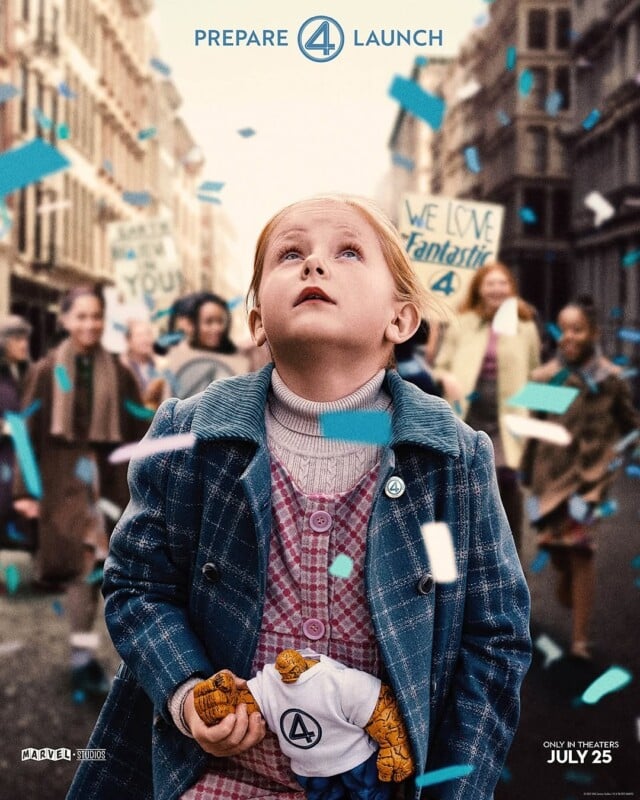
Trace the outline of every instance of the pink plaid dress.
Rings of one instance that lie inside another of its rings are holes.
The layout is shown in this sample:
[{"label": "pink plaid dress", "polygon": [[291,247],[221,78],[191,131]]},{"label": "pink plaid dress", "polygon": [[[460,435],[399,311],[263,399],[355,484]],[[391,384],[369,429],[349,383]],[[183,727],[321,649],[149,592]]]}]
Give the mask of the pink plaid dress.
[{"label": "pink plaid dress", "polygon": [[[268,576],[262,628],[252,668],[253,675],[285,648],[305,649],[310,647],[349,666],[380,677],[381,663],[367,606],[364,583],[364,568],[367,528],[378,470],[378,465],[363,476],[353,489],[335,495],[305,494],[296,486],[282,464],[272,458],[271,469],[273,513],[273,525],[268,566]],[[290,771],[288,760],[280,752],[276,736],[269,731],[261,743],[245,753],[229,759],[212,759],[209,769],[195,785],[182,795],[182,800],[303,800],[306,796]],[[329,567],[340,553],[353,560],[353,570],[347,579],[329,575]]]}]

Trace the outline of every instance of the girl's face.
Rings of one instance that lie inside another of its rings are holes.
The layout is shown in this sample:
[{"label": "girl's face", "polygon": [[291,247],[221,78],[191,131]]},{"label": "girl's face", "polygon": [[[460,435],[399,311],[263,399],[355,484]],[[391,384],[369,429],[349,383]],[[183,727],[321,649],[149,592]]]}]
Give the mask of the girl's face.
[{"label": "girl's face", "polygon": [[561,311],[558,318],[558,324],[562,334],[559,343],[559,348],[568,364],[580,364],[587,360],[593,353],[598,333],[592,328],[583,312],[578,307],[568,306]]},{"label": "girl's face", "polygon": [[202,347],[208,349],[214,349],[220,346],[221,339],[228,324],[228,315],[226,310],[217,303],[213,302],[206,302],[200,307],[198,315],[197,336],[197,344]]},{"label": "girl's face", "polygon": [[278,222],[266,247],[263,273],[258,295],[259,305],[251,312],[250,323],[257,345],[268,341],[274,356],[294,351],[301,344],[316,346],[331,344],[345,351],[366,350],[383,357],[397,308],[404,304],[397,300],[394,279],[383,255],[376,231],[356,209],[334,200],[313,200],[299,203]]},{"label": "girl's face", "polygon": [[100,342],[104,328],[104,314],[100,301],[92,295],[81,295],[75,299],[71,308],[62,317],[62,322],[76,348],[82,352],[87,352],[97,347]]},{"label": "girl's face", "polygon": [[7,337],[5,345],[5,357],[10,362],[19,362],[28,360],[29,354],[29,337],[26,335],[16,335]]},{"label": "girl's face", "polygon": [[508,278],[501,269],[497,268],[489,271],[485,276],[479,288],[479,295],[486,310],[494,314],[503,302],[513,295],[512,287]]}]

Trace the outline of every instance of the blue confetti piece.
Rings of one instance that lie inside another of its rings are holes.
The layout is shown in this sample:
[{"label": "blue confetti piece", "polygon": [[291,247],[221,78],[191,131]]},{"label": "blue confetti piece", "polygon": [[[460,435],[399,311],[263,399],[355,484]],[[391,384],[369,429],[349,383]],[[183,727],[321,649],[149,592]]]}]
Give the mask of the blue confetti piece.
[{"label": "blue confetti piece", "polygon": [[8,101],[21,94],[21,91],[11,84],[0,84],[0,104]]},{"label": "blue confetti piece", "polygon": [[618,319],[622,318],[623,314],[623,309],[620,307],[615,307],[610,310],[609,315],[610,319]]},{"label": "blue confetti piece", "polygon": [[501,125],[506,127],[511,124],[511,119],[509,115],[503,110],[498,110],[496,113],[497,118]]},{"label": "blue confetti piece", "polygon": [[523,222],[527,224],[535,224],[537,221],[537,216],[534,210],[528,207],[522,207],[519,211],[519,215]]},{"label": "blue confetti piece", "polygon": [[150,127],[145,129],[138,131],[137,136],[138,140],[142,141],[150,139],[156,136],[158,130],[154,127]]},{"label": "blue confetti piece", "polygon": [[221,191],[226,184],[223,182],[205,181],[198,187],[198,191],[203,192],[214,192]]},{"label": "blue confetti piece", "polygon": [[473,391],[465,397],[465,400],[470,403],[472,403],[480,399],[481,395],[479,391]]},{"label": "blue confetti piece", "polygon": [[546,550],[540,550],[537,554],[535,558],[530,565],[530,571],[534,573],[539,573],[546,567],[550,560],[550,553]]},{"label": "blue confetti piece", "polygon": [[72,699],[75,704],[83,704],[86,700],[86,693],[80,689],[76,689],[72,695]]},{"label": "blue confetti piece", "polygon": [[582,128],[586,131],[593,129],[600,119],[601,115],[600,111],[597,109],[593,109],[589,114],[582,122]]},{"label": "blue confetti piece", "polygon": [[613,460],[607,467],[607,472],[613,472],[618,469],[623,465],[624,461],[623,457],[620,457]]},{"label": "blue confetti piece", "polygon": [[85,579],[85,582],[89,584],[94,584],[101,583],[103,579],[104,569],[102,567],[94,569]]},{"label": "blue confetti piece", "polygon": [[618,331],[618,337],[622,340],[631,342],[636,343],[640,342],[640,330],[628,328],[623,328]]},{"label": "blue confetti piece", "polygon": [[233,311],[236,307],[240,306],[244,299],[244,295],[238,295],[227,302],[227,306],[229,311]]},{"label": "blue confetti piece", "polygon": [[6,530],[7,534],[10,540],[17,543],[21,543],[26,541],[25,537],[17,528],[14,522],[10,521],[7,523]]},{"label": "blue confetti piece", "polygon": [[596,507],[594,511],[594,516],[597,518],[607,518],[612,516],[616,514],[618,510],[618,505],[617,501],[612,499],[605,501]]},{"label": "blue confetti piece", "polygon": [[538,498],[534,495],[530,495],[525,502],[525,506],[529,520],[533,522],[537,521],[540,517],[540,506]]},{"label": "blue confetti piece", "polygon": [[6,463],[2,463],[0,466],[0,481],[6,483],[12,481],[13,477],[13,471],[11,467]]},{"label": "blue confetti piece", "polygon": [[613,363],[620,366],[624,366],[629,364],[630,360],[628,356],[624,355],[619,355],[613,358]]},{"label": "blue confetti piece", "polygon": [[416,67],[420,67],[421,68],[426,66],[428,62],[428,61],[427,57],[423,56],[417,56],[415,59],[414,63]]},{"label": "blue confetti piece", "polygon": [[148,310],[152,312],[155,307],[155,301],[152,295],[146,292],[143,295],[143,299],[146,306]]},{"label": "blue confetti piece", "polygon": [[34,413],[40,409],[42,405],[42,401],[40,399],[36,399],[25,408],[25,409],[20,412],[20,416],[25,420],[32,416]]},{"label": "blue confetti piece", "polygon": [[454,412],[460,416],[462,415],[462,407],[461,403],[457,400],[455,401],[454,401],[452,405]]},{"label": "blue confetti piece", "polygon": [[584,499],[577,495],[574,495],[569,498],[568,505],[568,510],[570,517],[576,521],[581,522],[585,521],[589,515],[590,511],[590,506]]},{"label": "blue confetti piece", "polygon": [[622,259],[622,266],[627,267],[631,267],[640,262],[640,249],[639,249],[626,254]]},{"label": "blue confetti piece", "polygon": [[48,117],[39,109],[35,108],[37,109],[33,109],[32,113],[37,124],[44,130],[48,131],[52,129],[53,125],[53,121]]},{"label": "blue confetti piece", "polygon": [[473,21],[474,27],[478,28],[482,28],[488,24],[489,18],[485,12],[476,16]]},{"label": "blue confetti piece", "polygon": [[134,402],[127,398],[124,401],[124,406],[127,412],[138,419],[146,421],[153,419],[155,411],[144,406],[142,406]]},{"label": "blue confetti piece", "polygon": [[122,199],[129,204],[140,207],[145,207],[151,205],[152,201],[151,193],[147,192],[138,192],[126,191],[122,193]]},{"label": "blue confetti piece", "polygon": [[408,112],[426,122],[434,131],[438,131],[442,124],[446,106],[445,102],[441,97],[430,94],[419,86],[415,82],[401,76],[394,76],[393,80],[388,93],[395,100]]},{"label": "blue confetti piece", "polygon": [[607,694],[620,690],[629,684],[632,680],[632,674],[627,670],[617,666],[612,666],[602,675],[593,682],[584,692],[581,697],[581,702],[591,705],[596,704],[603,697]]},{"label": "blue confetti piece", "polygon": [[353,568],[353,560],[345,554],[338,554],[329,568],[328,573],[334,577],[347,578],[351,575]]},{"label": "blue confetti piece", "polygon": [[520,74],[518,82],[518,90],[520,95],[524,97],[528,96],[534,87],[535,83],[535,79],[531,70],[525,69]]},{"label": "blue confetti piece", "polygon": [[464,156],[466,165],[469,170],[474,173],[479,173],[482,169],[480,162],[478,150],[476,146],[472,146],[464,148]]},{"label": "blue confetti piece", "polygon": [[635,569],[640,569],[640,555],[638,555],[633,558],[631,562],[631,566]]},{"label": "blue confetti piece", "polygon": [[65,123],[60,123],[57,127],[56,131],[57,133],[57,137],[64,140],[69,139],[70,133],[69,126]]},{"label": "blue confetti piece", "polygon": [[562,337],[562,332],[556,324],[552,323],[547,323],[545,327],[546,330],[555,342],[559,342]]},{"label": "blue confetti piece", "polygon": [[54,376],[57,384],[61,391],[66,393],[72,391],[72,383],[64,364],[56,364],[54,370]]},{"label": "blue confetti piece", "polygon": [[150,61],[150,66],[155,70],[166,77],[168,77],[171,73],[171,68],[166,64],[159,59],[154,57]]},{"label": "blue confetti piece", "polygon": [[7,207],[5,203],[0,200],[0,217],[2,221],[2,225],[0,228],[0,238],[4,236],[12,227],[12,221]]},{"label": "blue confetti piece", "polygon": [[41,139],[37,138],[25,144],[0,154],[0,197],[41,179],[46,176],[69,167],[72,163],[54,147]]},{"label": "blue confetti piece", "polygon": [[563,415],[579,394],[579,389],[572,387],[556,386],[535,382],[529,382],[507,400],[507,405],[523,407],[531,410]]},{"label": "blue confetti piece", "polygon": [[5,419],[8,425],[13,442],[17,460],[28,492],[34,499],[42,499],[42,486],[41,479],[34,453],[24,419],[18,413],[5,412]]},{"label": "blue confetti piece", "polygon": [[639,371],[636,367],[623,370],[621,374],[620,372],[620,376],[623,380],[625,379],[629,379],[633,378],[637,376]]},{"label": "blue confetti piece", "polygon": [[403,167],[405,169],[410,172],[415,168],[415,164],[414,160],[399,153],[392,153],[392,163],[397,166]]},{"label": "blue confetti piece", "polygon": [[58,86],[58,90],[61,95],[67,99],[76,99],[77,95],[71,89],[66,82],[61,82]]},{"label": "blue confetti piece", "polygon": [[326,438],[357,442],[374,445],[386,445],[391,439],[391,417],[389,413],[384,411],[377,411],[365,410],[363,411],[343,411],[322,413],[319,418],[321,434]]},{"label": "blue confetti piece", "polygon": [[15,594],[21,582],[20,569],[14,564],[8,564],[5,568],[5,581],[8,593],[11,595]]},{"label": "blue confetti piece", "polygon": [[507,48],[506,55],[505,64],[508,71],[514,70],[516,65],[517,59],[517,51],[516,47],[512,45]]},{"label": "blue confetti piece", "polygon": [[557,116],[562,107],[564,102],[564,98],[561,92],[557,91],[552,91],[547,97],[545,101],[545,109],[546,113],[553,117]]},{"label": "blue confetti piece", "polygon": [[169,316],[173,311],[172,306],[167,308],[158,310],[154,312],[151,316],[151,321],[155,321],[166,316]]},{"label": "blue confetti piece", "polygon": [[128,326],[123,323],[119,321],[115,320],[112,323],[112,328],[117,331],[121,333],[126,334],[128,331]]},{"label": "blue confetti piece", "polygon": [[567,782],[571,782],[585,785],[589,784],[593,782],[593,775],[586,773],[582,773],[576,770],[568,770],[564,772],[564,777]]},{"label": "blue confetti piece", "polygon": [[415,783],[418,788],[432,785],[467,776],[473,772],[475,768],[473,765],[455,765],[432,771],[420,775],[415,778]]},{"label": "blue confetti piece", "polygon": [[156,341],[157,345],[163,348],[170,347],[178,343],[183,340],[185,336],[184,332],[178,331],[177,332],[167,333],[160,336]]},{"label": "blue confetti piece", "polygon": [[636,478],[640,478],[640,465],[634,464],[630,464],[625,468],[625,473],[630,477]]},{"label": "blue confetti piece", "polygon": [[103,160],[102,167],[108,174],[113,175],[113,166],[111,161],[107,159]]},{"label": "blue confetti piece", "polygon": [[256,131],[250,127],[248,128],[239,129],[237,132],[241,137],[245,138],[249,138],[255,135]]},{"label": "blue confetti piece", "polygon": [[94,462],[92,459],[83,456],[78,459],[75,466],[75,477],[82,482],[88,485],[93,485],[96,475],[96,467]]},{"label": "blue confetti piece", "polygon": [[197,197],[198,200],[215,204],[221,205],[221,199],[216,196],[199,193],[198,192]]},{"label": "blue confetti piece", "polygon": [[52,604],[52,608],[54,612],[57,616],[63,616],[64,614],[64,608],[60,600],[54,600]]},{"label": "blue confetti piece", "polygon": [[508,767],[504,766],[501,772],[500,779],[501,780],[506,783],[510,782],[512,779],[512,775],[511,771]]}]

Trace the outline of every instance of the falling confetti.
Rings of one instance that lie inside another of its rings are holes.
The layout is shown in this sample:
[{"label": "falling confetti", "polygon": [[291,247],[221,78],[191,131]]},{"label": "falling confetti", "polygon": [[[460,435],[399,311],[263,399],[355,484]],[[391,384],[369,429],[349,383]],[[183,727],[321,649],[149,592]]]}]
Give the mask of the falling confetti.
[{"label": "falling confetti", "polygon": [[589,131],[597,124],[600,119],[601,115],[599,109],[593,109],[589,114],[582,122],[582,126],[585,131]]},{"label": "falling confetti", "polygon": [[550,553],[546,550],[541,550],[537,553],[536,557],[530,565],[530,570],[534,573],[538,573],[544,570],[544,569],[548,564],[550,560]]},{"label": "falling confetti", "polygon": [[167,348],[177,344],[185,338],[184,332],[179,331],[161,335],[156,341],[157,345],[162,348]]},{"label": "falling confetti", "polygon": [[221,191],[226,184],[223,182],[205,181],[198,187],[198,191],[203,192],[214,192]]},{"label": "falling confetti", "polygon": [[414,782],[418,788],[422,787],[429,786],[466,776],[472,773],[475,768],[473,765],[455,765],[425,773],[416,777]]},{"label": "falling confetti", "polygon": [[101,583],[104,575],[104,571],[102,567],[94,569],[85,579],[85,582],[89,584],[94,584]]},{"label": "falling confetti", "polygon": [[460,88],[456,93],[457,99],[464,101],[469,99],[477,94],[482,88],[481,84],[476,79],[472,79]]},{"label": "falling confetti", "polygon": [[635,442],[640,436],[640,429],[635,429],[618,441],[614,447],[614,452],[619,453],[624,451],[627,447]]},{"label": "falling confetti", "polygon": [[9,594],[12,595],[16,593],[21,581],[20,570],[15,564],[8,564],[5,568],[5,583]]},{"label": "falling confetti", "polygon": [[353,568],[353,560],[345,554],[338,554],[329,568],[329,574],[335,577],[343,578],[347,578],[351,575]]},{"label": "falling confetti", "polygon": [[52,608],[54,612],[57,616],[63,616],[64,614],[64,608],[61,602],[62,601],[55,599],[52,604]]},{"label": "falling confetti", "polygon": [[138,192],[126,191],[122,193],[122,199],[126,202],[132,205],[142,207],[149,206],[152,202],[152,198],[150,192]]},{"label": "falling confetti", "polygon": [[534,87],[535,81],[533,73],[529,70],[525,69],[520,74],[518,82],[518,90],[520,95],[524,97],[528,96]]},{"label": "falling confetti", "polygon": [[0,643],[0,656],[5,655],[10,655],[21,650],[24,646],[24,642],[17,640],[11,640]]},{"label": "falling confetti", "polygon": [[137,137],[139,141],[144,141],[155,137],[157,133],[157,129],[154,127],[150,127],[139,131],[138,130]]},{"label": "falling confetti", "polygon": [[529,438],[533,438],[537,439],[561,446],[567,446],[572,440],[570,433],[562,426],[558,424],[532,418],[507,413],[504,417],[504,421],[507,428],[513,435]]},{"label": "falling confetti", "polygon": [[586,704],[592,705],[597,703],[607,694],[620,690],[629,684],[632,680],[632,674],[627,670],[617,666],[612,666],[589,686],[581,696],[581,701]]},{"label": "falling confetti", "polygon": [[559,414],[564,414],[579,395],[579,389],[572,387],[554,386],[547,384],[535,382],[528,382],[525,386],[507,400],[507,405],[523,407],[531,410]]},{"label": "falling confetti", "polygon": [[481,172],[482,168],[477,147],[473,146],[464,148],[464,156],[466,165],[469,170],[474,173],[478,173]]},{"label": "falling confetti", "polygon": [[326,438],[360,442],[364,444],[379,445],[384,445],[388,443],[391,437],[391,417],[389,413],[384,411],[363,410],[361,411],[339,411],[322,413],[319,418],[321,434]]},{"label": "falling confetti", "polygon": [[58,138],[64,140],[69,139],[70,135],[70,131],[69,127],[67,123],[59,123],[56,129],[56,133]]},{"label": "falling confetti", "polygon": [[640,342],[640,330],[636,329],[626,328],[621,328],[618,332],[618,337],[622,340],[631,342],[636,343]]},{"label": "falling confetti", "polygon": [[545,634],[541,634],[535,641],[534,644],[535,648],[541,651],[545,658],[544,668],[548,668],[550,664],[562,657],[562,650],[552,639]]},{"label": "falling confetti", "polygon": [[41,139],[37,138],[18,147],[0,154],[0,197],[39,180],[44,177],[69,167],[72,163],[54,147]]},{"label": "falling confetti", "polygon": [[146,421],[153,419],[155,411],[144,406],[142,406],[134,402],[127,398],[124,401],[124,406],[127,412],[138,419]]},{"label": "falling confetti", "polygon": [[568,512],[572,519],[579,522],[584,522],[588,517],[590,513],[590,505],[584,499],[577,495],[572,495],[568,501]]},{"label": "falling confetti", "polygon": [[398,153],[392,153],[392,163],[397,166],[403,167],[405,169],[410,172],[415,168],[415,162],[411,159]]},{"label": "falling confetti", "polygon": [[545,101],[545,110],[550,116],[555,117],[561,109],[564,103],[564,98],[561,92],[557,91],[552,91],[547,97]]},{"label": "falling confetti", "polygon": [[516,47],[512,45],[507,48],[506,54],[505,65],[507,70],[511,71],[515,69],[517,58],[517,51]]},{"label": "falling confetti", "polygon": [[114,521],[118,521],[122,514],[122,509],[117,505],[111,501],[105,498],[100,498],[98,501],[97,506],[108,518]]},{"label": "falling confetti", "polygon": [[255,135],[256,133],[255,129],[249,128],[242,128],[244,129],[240,129],[236,132],[242,137],[245,138],[249,138]]},{"label": "falling confetti", "polygon": [[71,89],[66,82],[61,82],[58,86],[58,90],[61,95],[67,99],[76,99],[77,95]]},{"label": "falling confetti", "polygon": [[47,116],[39,109],[33,109],[33,115],[36,122],[43,130],[49,131],[53,126],[53,121]]},{"label": "falling confetti", "polygon": [[201,193],[197,193],[197,199],[204,202],[208,202],[214,204],[221,205],[221,201],[218,197]]},{"label": "falling confetti", "polygon": [[626,254],[622,259],[622,266],[626,267],[630,267],[640,262],[640,249],[638,249]]},{"label": "falling confetti", "polygon": [[415,59],[414,63],[416,67],[424,67],[428,64],[428,59],[424,56],[417,56]]},{"label": "falling confetti", "polygon": [[529,207],[522,207],[519,211],[520,217],[524,223],[529,224],[535,224],[537,221],[537,216],[534,210]]},{"label": "falling confetti", "polygon": [[421,532],[427,553],[433,578],[437,583],[452,583],[458,578],[454,547],[450,530],[446,523],[434,522],[421,525]]},{"label": "falling confetti", "polygon": [[492,323],[492,330],[498,334],[508,336],[514,336],[517,334],[518,322],[518,299],[515,297],[510,297],[503,301],[494,316]]},{"label": "falling confetti", "polygon": [[0,104],[8,101],[21,94],[20,90],[11,84],[0,84]]},{"label": "falling confetti", "polygon": [[54,377],[59,388],[62,392],[67,393],[71,391],[73,387],[71,380],[66,368],[63,364],[56,364],[54,370]]},{"label": "falling confetti", "polygon": [[42,486],[41,479],[35,456],[26,426],[25,421],[20,414],[5,412],[5,419],[9,427],[9,431],[13,441],[17,460],[21,470],[27,490],[33,498],[38,499],[42,498]]},{"label": "falling confetti", "polygon": [[539,499],[534,495],[530,495],[525,502],[525,506],[527,511],[527,515],[530,521],[533,522],[537,521],[541,516],[540,512],[540,508]]},{"label": "falling confetti", "polygon": [[157,58],[151,58],[150,63],[151,67],[161,74],[168,78],[171,72],[171,68],[166,64]]},{"label": "falling confetti", "polygon": [[97,476],[96,466],[93,460],[87,457],[81,457],[76,461],[75,475],[80,481],[88,485],[93,485],[94,482]]},{"label": "falling confetti", "polygon": [[393,80],[388,93],[395,100],[409,113],[425,122],[435,131],[440,130],[445,111],[445,102],[441,97],[431,94],[423,89],[415,82],[401,76],[394,76]]},{"label": "falling confetti", "polygon": [[596,518],[607,518],[612,516],[616,514],[618,510],[618,505],[617,501],[612,499],[613,500],[607,500],[602,503],[595,508],[593,513]]},{"label": "falling confetti", "polygon": [[615,215],[615,209],[603,195],[597,191],[591,191],[584,199],[584,205],[595,213],[594,221],[594,225],[598,226]]},{"label": "falling confetti", "polygon": [[110,463],[122,463],[135,458],[141,458],[162,452],[172,451],[193,448],[197,440],[194,434],[188,433],[156,438],[146,438],[139,442],[122,446],[113,451],[110,455],[108,459]]},{"label": "falling confetti", "polygon": [[498,110],[496,113],[497,118],[501,125],[506,127],[511,124],[511,119],[509,115],[503,110]]},{"label": "falling confetti", "polygon": [[546,330],[555,342],[559,342],[562,337],[562,332],[556,324],[552,323],[547,323],[545,327]]}]

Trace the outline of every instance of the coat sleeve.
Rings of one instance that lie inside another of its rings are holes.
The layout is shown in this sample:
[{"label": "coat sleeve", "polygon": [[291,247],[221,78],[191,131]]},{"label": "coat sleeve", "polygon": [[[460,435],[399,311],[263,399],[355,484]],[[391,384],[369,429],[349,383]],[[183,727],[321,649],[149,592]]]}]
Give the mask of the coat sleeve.
[{"label": "coat sleeve", "polygon": [[464,617],[458,660],[447,702],[430,746],[426,772],[454,765],[472,765],[475,770],[467,777],[446,782],[427,790],[428,797],[440,800],[491,800],[519,720],[521,683],[531,661],[531,644],[529,632],[529,593],[499,496],[489,438],[483,433],[477,433],[475,454],[469,472],[470,518],[469,548]]},{"label": "coat sleeve", "polygon": [[535,323],[531,321],[530,327],[528,362],[528,371],[530,375],[540,364],[541,348],[541,343],[538,329]]},{"label": "coat sleeve", "polygon": [[[190,625],[188,607],[189,576],[187,567],[178,565],[179,559],[173,558],[170,536],[166,521],[165,509],[169,478],[172,473],[185,467],[176,468],[172,451],[130,461],[128,480],[131,499],[110,540],[110,552],[105,564],[103,589],[106,623],[115,646],[126,664],[167,721],[172,722],[167,704],[177,687],[190,677],[211,675],[214,670],[201,642]],[[146,438],[169,436],[175,433],[173,415],[176,399],[164,403],[156,414]],[[194,481],[194,476],[182,474],[181,479]]]},{"label": "coat sleeve", "polygon": [[454,357],[458,347],[458,342],[460,329],[460,325],[457,318],[449,323],[444,333],[442,343],[439,351],[435,359],[435,363],[432,373],[438,379],[443,373],[451,370]]}]

